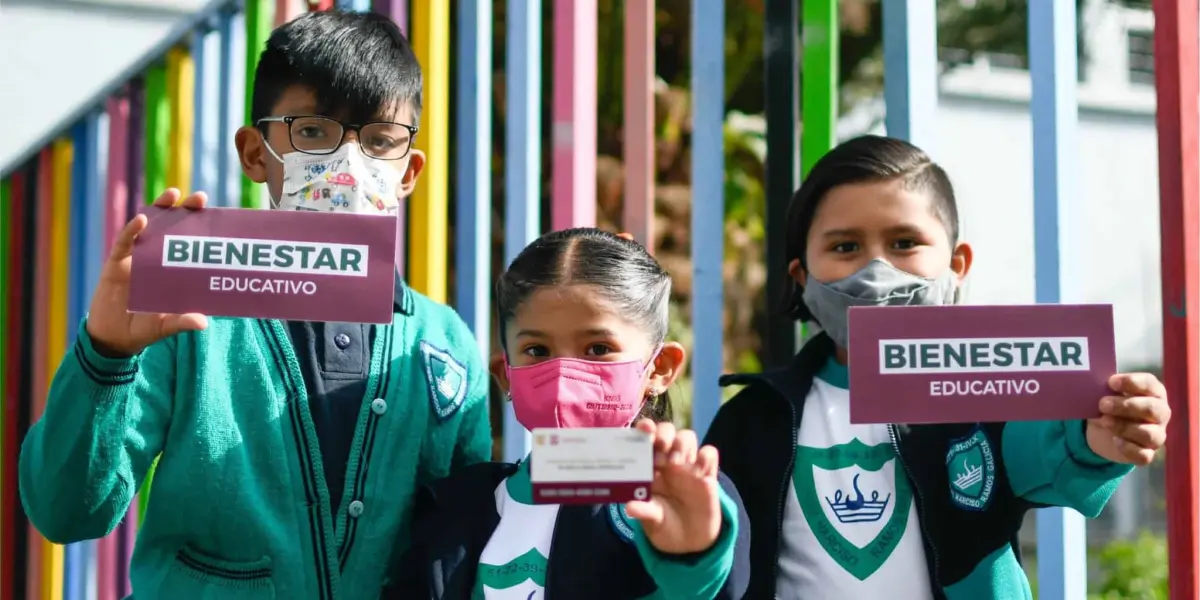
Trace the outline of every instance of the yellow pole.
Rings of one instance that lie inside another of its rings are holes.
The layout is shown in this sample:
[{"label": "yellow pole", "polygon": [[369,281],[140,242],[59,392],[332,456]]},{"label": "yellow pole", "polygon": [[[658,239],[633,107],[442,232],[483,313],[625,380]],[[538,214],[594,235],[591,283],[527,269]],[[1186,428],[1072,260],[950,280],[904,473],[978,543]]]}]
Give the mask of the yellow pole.
[{"label": "yellow pole", "polygon": [[167,75],[167,96],[171,115],[166,169],[168,187],[178,187],[184,194],[190,193],[192,176],[193,152],[194,89],[195,81],[194,60],[186,49],[174,48],[168,52],[166,59]]},{"label": "yellow pole", "polygon": [[450,67],[450,3],[445,0],[414,0],[410,24],[415,54],[424,71],[423,84],[423,111],[416,143],[426,156],[426,165],[411,199],[411,217],[408,229],[409,283],[417,290],[437,302],[447,302],[448,220],[449,129],[448,120],[451,103],[449,95]]},{"label": "yellow pole", "polygon": [[[49,277],[49,303],[45,362],[48,387],[66,350],[68,302],[68,289],[70,262],[71,176],[73,157],[73,143],[68,139],[61,139],[54,142],[52,150],[52,208],[50,246],[50,263],[53,276]],[[46,541],[43,545],[42,600],[61,600],[63,595],[63,572],[64,564],[63,547]]]}]

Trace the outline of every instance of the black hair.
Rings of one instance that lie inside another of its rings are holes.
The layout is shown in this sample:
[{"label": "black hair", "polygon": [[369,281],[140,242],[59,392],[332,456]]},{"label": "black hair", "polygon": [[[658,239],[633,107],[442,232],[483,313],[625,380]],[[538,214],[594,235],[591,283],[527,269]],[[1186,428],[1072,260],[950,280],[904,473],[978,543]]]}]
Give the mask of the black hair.
[{"label": "black hair", "polygon": [[[591,285],[623,315],[644,329],[652,345],[657,346],[665,341],[668,328],[668,309],[671,286],[670,276],[652,256],[638,243],[599,229],[591,228],[576,228],[551,232],[540,237],[523,249],[496,283],[496,304],[501,345],[504,349],[506,328],[520,306],[536,291],[543,288],[573,285]],[[665,390],[645,403],[640,417],[647,417],[659,422],[670,421],[674,418],[670,400]]]},{"label": "black hair", "polygon": [[[806,251],[809,233],[817,208],[830,190],[842,185],[884,181],[902,178],[907,189],[928,194],[933,203],[933,210],[945,228],[952,247],[958,242],[959,216],[953,187],[946,172],[919,148],[903,140],[882,136],[866,135],[849,140],[837,146],[819,159],[794,195],[787,209],[785,243],[786,261],[798,260],[807,269]],[[802,298],[803,288],[789,276],[784,308],[788,316],[805,322],[814,319]]]},{"label": "black hair", "polygon": [[395,23],[387,17],[376,13],[332,10],[306,13],[274,30],[261,54],[255,74],[251,112],[252,125],[269,115],[287,88],[298,85],[311,88],[317,96],[318,111],[321,115],[344,119],[357,125],[372,122],[408,103],[413,110],[414,127],[420,115],[422,82],[421,68],[408,41]]}]

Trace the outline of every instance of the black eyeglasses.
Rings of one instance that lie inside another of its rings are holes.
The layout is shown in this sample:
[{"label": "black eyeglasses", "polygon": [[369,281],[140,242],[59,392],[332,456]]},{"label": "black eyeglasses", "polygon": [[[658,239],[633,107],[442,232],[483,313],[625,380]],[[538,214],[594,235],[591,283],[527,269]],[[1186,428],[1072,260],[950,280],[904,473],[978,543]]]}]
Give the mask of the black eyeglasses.
[{"label": "black eyeglasses", "polygon": [[356,132],[363,153],[373,158],[384,160],[398,160],[404,158],[410,150],[418,128],[414,126],[391,122],[374,122],[361,125],[345,124],[332,118],[317,116],[283,116],[258,119],[257,124],[279,122],[287,125],[291,145],[298,151],[312,155],[327,155],[333,153],[341,146],[347,131]]}]

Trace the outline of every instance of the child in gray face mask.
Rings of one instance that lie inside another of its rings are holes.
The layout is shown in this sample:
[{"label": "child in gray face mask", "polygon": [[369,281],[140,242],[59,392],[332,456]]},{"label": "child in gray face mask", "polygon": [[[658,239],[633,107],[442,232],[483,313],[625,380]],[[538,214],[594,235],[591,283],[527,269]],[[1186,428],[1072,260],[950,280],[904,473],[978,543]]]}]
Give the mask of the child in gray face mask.
[{"label": "child in gray face mask", "polygon": [[[795,283],[788,307],[795,319],[818,322],[823,332],[806,344],[790,366],[763,374],[724,376],[721,385],[748,385],[720,409],[704,440],[719,450],[724,471],[738,487],[751,523],[751,582],[745,599],[886,598],[893,600],[1032,598],[1020,561],[1015,539],[1027,510],[1046,505],[1070,507],[1090,517],[1097,515],[1131,466],[1148,464],[1163,443],[1170,413],[1163,384],[1149,374],[1116,374],[1109,380],[1114,395],[1096,399],[1104,416],[1098,420],[902,426],[849,424],[847,356],[847,309],[852,306],[938,305],[953,303],[972,263],[972,247],[958,240],[958,215],[953,190],[946,173],[918,148],[899,140],[868,135],[839,145],[815,164],[788,210],[788,276]],[[969,497],[951,486],[951,473],[962,461],[948,461],[965,443],[980,450],[981,461],[964,475],[979,492]]]}]

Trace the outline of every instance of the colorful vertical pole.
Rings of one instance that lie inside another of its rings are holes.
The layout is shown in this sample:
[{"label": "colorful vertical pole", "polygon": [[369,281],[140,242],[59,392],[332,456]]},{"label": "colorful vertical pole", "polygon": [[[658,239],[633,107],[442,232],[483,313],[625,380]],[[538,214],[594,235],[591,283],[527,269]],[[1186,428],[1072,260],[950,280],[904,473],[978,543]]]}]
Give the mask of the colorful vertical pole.
[{"label": "colorful vertical pole", "polygon": [[[69,282],[73,269],[70,263],[71,203],[71,169],[74,151],[73,145],[69,139],[59,139],[52,144],[52,205],[50,258],[51,272],[57,275],[49,282],[44,374],[44,384],[47,389],[59,363],[66,352],[69,327],[67,323],[69,304]],[[43,600],[59,600],[63,598],[64,586],[64,547],[45,541],[43,548]],[[38,408],[38,417],[44,408],[44,396]]]},{"label": "colorful vertical pole", "polygon": [[551,218],[551,230],[583,226],[594,226],[596,222],[597,32],[598,15],[596,0],[554,0],[553,70]]},{"label": "colorful vertical pole", "polygon": [[[778,302],[793,284],[782,276],[787,260],[785,245],[787,208],[800,180],[800,152],[797,129],[800,115],[799,63],[798,44],[800,37],[798,0],[766,0],[764,8],[764,49],[766,142],[765,177],[767,268],[766,291],[768,302]],[[771,310],[760,335],[764,343],[763,366],[782,366],[791,361],[797,346],[796,328],[791,319]]]},{"label": "colorful vertical pole", "polygon": [[[542,0],[510,0],[506,4],[505,104],[507,108],[505,134],[505,215],[504,260],[505,266],[511,263],[524,247],[538,237],[541,227],[540,223],[541,127],[541,22]],[[510,403],[505,403],[503,427],[504,461],[522,460],[529,451],[529,434],[516,419]]]},{"label": "colorful vertical pole", "polygon": [[375,12],[390,16],[395,23],[399,26],[401,30],[407,34],[408,28],[408,0],[374,0],[372,5]]},{"label": "colorful vertical pole", "polygon": [[[144,167],[144,203],[150,204],[169,187],[175,184],[168,178],[176,176],[169,171],[179,164],[171,162],[174,154],[172,148],[173,118],[171,93],[178,83],[179,57],[173,48],[167,55],[167,64],[151,66],[145,74],[144,139],[143,153]],[[157,457],[150,468],[138,494],[138,525],[144,519],[150,496]],[[190,151],[190,146],[182,151]],[[185,195],[189,190],[182,190]]]},{"label": "colorful vertical pole", "polygon": [[[99,279],[104,231],[104,209],[100,187],[100,112],[95,112],[87,116],[72,128],[73,161],[70,174],[70,216],[68,240],[70,269],[67,294],[66,335],[64,350],[73,343],[77,326],[86,312],[94,284]],[[89,588],[95,584],[89,581],[88,575],[93,569],[96,544],[92,540],[66,545],[64,599],[69,600],[86,600]]]},{"label": "colorful vertical pole", "polygon": [[[146,141],[145,130],[145,78],[135,78],[130,83],[128,92],[130,105],[127,136],[127,165],[126,179],[128,190],[128,200],[124,220],[132,219],[145,201],[147,194],[143,175],[145,168]],[[139,493],[132,502],[123,522],[119,527],[118,550],[117,597],[122,598],[129,597],[132,593],[129,578],[129,568],[142,512],[143,497],[148,490],[148,484],[144,483]]]},{"label": "colorful vertical pole", "polygon": [[1200,90],[1196,66],[1198,59],[1197,3],[1179,0],[1154,0],[1154,47],[1157,102],[1156,122],[1158,135],[1164,358],[1164,381],[1173,408],[1165,452],[1169,558],[1169,587],[1171,600],[1192,600],[1200,596],[1200,433],[1200,373],[1196,370],[1200,357],[1200,220],[1200,126],[1197,119],[1197,100]]},{"label": "colorful vertical pole", "polygon": [[931,153],[936,139],[937,86],[938,70],[935,3],[925,0],[894,0],[883,3],[884,95],[886,106],[885,128],[889,136],[906,140]]},{"label": "colorful vertical pole", "polygon": [[195,63],[187,48],[177,47],[168,51],[166,62],[167,95],[170,114],[170,125],[167,136],[168,142],[165,158],[167,186],[179,188],[184,194],[192,193],[193,140],[194,131],[193,122],[195,111]]},{"label": "colorful vertical pole", "polygon": [[209,201],[215,205],[220,201],[215,197],[220,194],[214,186],[216,179],[216,151],[218,147],[230,144],[228,139],[219,142],[215,137],[219,109],[216,94],[219,75],[219,42],[214,20],[196,31],[193,35],[190,53],[194,63],[194,80],[192,106],[192,139],[191,190],[203,190],[209,194]]},{"label": "colorful vertical pole", "polygon": [[371,0],[336,0],[335,5],[338,9],[346,11],[363,12],[371,11]]},{"label": "colorful vertical pole", "polygon": [[320,11],[331,10],[334,6],[334,0],[308,0],[309,11]]},{"label": "colorful vertical pole", "polygon": [[723,370],[722,350],[723,344],[724,164],[724,141],[723,137],[725,81],[725,45],[719,42],[725,39],[725,0],[692,0],[691,58],[692,62],[693,138],[692,171],[693,204],[691,215],[693,278],[692,321],[696,351],[693,361],[693,404],[692,427],[701,438],[722,403],[718,379]]},{"label": "colorful vertical pole", "polygon": [[[96,202],[103,207],[104,236],[100,253],[96,258],[102,267],[110,252],[117,235],[127,222],[127,208],[130,191],[128,178],[129,132],[129,101],[127,93],[112,97],[107,101],[108,129],[105,192],[103,202]],[[97,542],[97,600],[117,600],[118,574],[120,568],[119,539],[122,526]]]},{"label": "colorful vertical pole", "polygon": [[167,188],[167,162],[170,151],[170,128],[171,111],[168,90],[167,68],[163,65],[154,65],[148,69],[145,75],[144,116],[145,151],[144,158],[144,200],[148,205]]},{"label": "colorful vertical pole", "polygon": [[307,11],[307,0],[276,0],[274,12],[274,22],[275,26],[279,26],[289,22]]},{"label": "colorful vertical pole", "polygon": [[[1076,186],[1077,166],[1074,157],[1078,151],[1076,0],[1048,0],[1029,3],[1029,54],[1032,85],[1031,110],[1033,146],[1035,268],[1035,296],[1038,303],[1083,302],[1083,287],[1078,277],[1083,264],[1065,264],[1063,260],[1082,256],[1076,251],[1083,238],[1078,225],[1083,212]],[[1082,515],[1065,508],[1048,508],[1037,511],[1038,576],[1040,597],[1049,600],[1085,600],[1087,583],[1086,530]]]},{"label": "colorful vertical pole", "polygon": [[[635,2],[625,2],[624,27],[624,158],[625,179],[623,213],[624,229],[652,253],[654,248],[655,192],[656,165],[655,154],[655,0],[642,0]],[[590,189],[595,190],[594,183]]]},{"label": "colorful vertical pole", "polygon": [[[49,378],[46,369],[49,340],[48,324],[51,317],[49,278],[35,277],[30,351],[31,391],[29,398],[29,425],[40,418],[44,406]],[[37,254],[34,258],[33,270],[35,274],[55,272],[51,261],[53,226],[53,185],[54,165],[52,149],[48,147],[39,152],[36,170],[36,224]],[[49,544],[33,526],[28,524],[27,600],[44,600],[50,579],[46,575],[50,568],[47,559]],[[57,580],[61,583],[61,573]]]},{"label": "colorful vertical pole", "polygon": [[27,216],[33,209],[28,199],[27,169],[23,167],[5,182],[8,195],[5,212],[8,224],[5,276],[0,278],[0,288],[6,299],[5,309],[0,317],[5,322],[4,351],[5,360],[0,361],[0,369],[4,369],[4,384],[0,391],[0,409],[3,413],[3,443],[0,447],[0,460],[4,465],[2,477],[4,492],[0,499],[0,600],[23,600],[24,594],[24,524],[18,517],[18,471],[19,438],[23,433],[21,414],[27,397],[21,390],[28,363],[28,353],[22,351],[27,338],[25,331],[28,326],[25,310],[26,300],[26,259],[32,255],[25,246],[33,239],[28,227]]},{"label": "colorful vertical pole", "polygon": [[491,226],[492,52],[492,32],[493,10],[492,0],[463,0],[458,6],[457,50],[457,76],[456,205],[457,209],[456,240],[457,310],[475,335],[482,356],[487,356],[490,350],[490,336]]},{"label": "colorful vertical pole", "polygon": [[445,302],[447,298],[448,220],[449,107],[450,51],[450,4],[444,0],[415,0],[412,13],[411,32],[415,54],[424,71],[423,84],[423,112],[420,132],[415,141],[425,152],[426,162],[423,174],[410,200],[411,220],[408,237],[409,243],[410,281],[414,288],[437,302]]},{"label": "colorful vertical pole", "polygon": [[806,0],[802,3],[803,21],[803,49],[802,114],[803,121],[801,144],[802,173],[806,175],[814,163],[837,144],[838,102],[838,63],[839,25],[837,0]]},{"label": "colorful vertical pole", "polygon": [[216,32],[218,39],[218,76],[215,102],[218,106],[215,135],[216,180],[214,184],[214,199],[217,206],[228,207],[241,206],[241,181],[236,150],[230,142],[242,121],[243,111],[245,75],[241,71],[246,64],[235,58],[245,51],[245,37],[237,33],[245,25],[244,16],[231,10],[225,10],[217,13]]},{"label": "colorful vertical pole", "polygon": [[9,435],[8,430],[10,418],[6,413],[10,394],[8,387],[10,380],[7,367],[8,348],[11,332],[7,318],[13,277],[10,262],[12,234],[15,229],[12,224],[12,178],[0,180],[0,600],[10,600],[9,583],[11,576],[12,551],[9,542],[12,525],[9,521],[8,496],[18,493],[10,484],[8,476],[10,469],[7,452]]},{"label": "colorful vertical pole", "polygon": [[[244,119],[243,124],[252,124],[253,118],[253,85],[257,64],[272,29],[274,7],[272,0],[245,0],[244,12],[245,30]],[[241,198],[241,207],[246,208],[265,208],[262,188],[246,177],[242,175]],[[223,142],[228,143],[227,139],[222,138]]]}]

